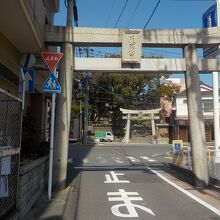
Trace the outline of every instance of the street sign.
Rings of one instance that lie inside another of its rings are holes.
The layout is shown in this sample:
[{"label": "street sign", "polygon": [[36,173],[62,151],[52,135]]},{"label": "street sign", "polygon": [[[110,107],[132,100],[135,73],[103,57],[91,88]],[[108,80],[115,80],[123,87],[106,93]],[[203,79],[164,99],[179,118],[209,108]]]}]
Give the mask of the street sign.
[{"label": "street sign", "polygon": [[24,68],[23,70],[25,82],[25,92],[33,93],[34,92],[35,82],[35,70],[33,69]]},{"label": "street sign", "polygon": [[209,7],[205,12],[202,17],[203,27],[203,28],[216,27],[218,25],[217,18],[217,4],[215,3]]},{"label": "street sign", "polygon": [[56,67],[63,55],[63,53],[59,53],[45,52],[41,52],[41,56],[42,56],[44,60],[51,72],[53,72],[53,71]]},{"label": "street sign", "polygon": [[[209,7],[205,12],[202,17],[203,28],[215,27],[218,26],[217,11],[217,4],[215,3]],[[219,52],[219,46],[213,46],[215,47],[205,48],[203,50],[203,57],[206,58],[208,57],[217,55]]]},{"label": "street sign", "polygon": [[181,140],[173,140],[173,164],[180,166],[182,165],[184,158],[183,145],[183,141]]},{"label": "street sign", "polygon": [[57,79],[53,73],[50,73],[49,77],[47,79],[44,83],[42,88],[43,92],[50,93],[61,93],[61,87]]},{"label": "street sign", "polygon": [[22,55],[20,59],[20,65],[24,68],[31,68],[35,65],[36,61],[36,59],[35,55],[34,55],[30,53],[26,53],[22,54]]}]

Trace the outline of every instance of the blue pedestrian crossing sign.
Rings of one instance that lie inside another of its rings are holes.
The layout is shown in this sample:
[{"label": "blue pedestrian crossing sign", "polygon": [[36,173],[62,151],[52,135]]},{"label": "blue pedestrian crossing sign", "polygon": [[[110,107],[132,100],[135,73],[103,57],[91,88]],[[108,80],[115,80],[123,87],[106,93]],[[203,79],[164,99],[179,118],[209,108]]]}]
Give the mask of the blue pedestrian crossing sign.
[{"label": "blue pedestrian crossing sign", "polygon": [[44,83],[42,88],[43,92],[50,93],[61,93],[61,87],[57,79],[53,73],[51,72],[49,76],[45,82]]}]

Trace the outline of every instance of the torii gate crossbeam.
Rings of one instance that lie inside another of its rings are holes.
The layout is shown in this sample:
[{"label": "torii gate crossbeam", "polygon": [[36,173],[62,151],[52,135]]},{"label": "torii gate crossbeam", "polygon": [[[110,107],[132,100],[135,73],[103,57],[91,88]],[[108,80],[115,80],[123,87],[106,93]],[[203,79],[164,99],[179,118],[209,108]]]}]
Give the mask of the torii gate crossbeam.
[{"label": "torii gate crossbeam", "polygon": [[76,46],[111,47],[121,47],[124,33],[132,32],[138,32],[142,39],[142,47],[166,47],[181,48],[189,44],[195,44],[197,48],[209,47],[212,45],[219,45],[220,39],[220,31],[219,27],[213,27],[205,29],[158,29],[152,30],[131,29],[133,30],[127,29],[93,28],[86,28],[80,27],[68,28],[57,26],[46,26],[46,45],[59,45],[63,42],[69,42]]},{"label": "torii gate crossbeam", "polygon": [[[186,64],[185,59],[146,59],[141,58],[141,65],[135,65],[131,66],[130,64],[121,64],[121,58],[81,58],[75,57],[74,61],[75,63],[75,71],[82,72],[86,71],[105,72],[110,72],[133,73],[171,73],[175,72],[176,73],[181,72],[181,73],[186,71]],[[198,66],[199,72],[204,73],[220,70],[220,60],[216,59],[199,59],[198,62]]]}]

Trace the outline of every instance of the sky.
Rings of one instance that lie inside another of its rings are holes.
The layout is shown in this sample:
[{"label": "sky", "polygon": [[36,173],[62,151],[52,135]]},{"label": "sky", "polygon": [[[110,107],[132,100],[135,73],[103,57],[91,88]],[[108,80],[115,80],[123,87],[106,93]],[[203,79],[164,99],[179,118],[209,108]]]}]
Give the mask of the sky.
[{"label": "sky", "polygon": [[[149,29],[171,29],[176,28],[180,29],[187,28],[202,28],[202,14],[216,1],[208,0],[160,0],[159,4],[157,0],[77,0],[78,16],[78,23],[79,27],[114,28],[116,25],[116,28],[137,29],[143,29],[156,6],[156,9],[146,28]],[[181,50],[169,49],[159,49],[152,48],[144,50],[144,55],[162,55],[168,58],[178,58],[182,57]],[[65,26],[66,22],[66,8],[64,4],[64,0],[60,0],[60,11],[55,16],[55,25]],[[200,74],[200,79],[209,85],[212,85],[212,79],[211,74]],[[173,77],[179,77],[183,78],[183,75],[178,74],[173,74]],[[198,53],[199,58],[203,58],[201,49]],[[119,17],[125,4],[127,4],[120,18]],[[105,49],[108,52],[112,52],[111,50]]]}]

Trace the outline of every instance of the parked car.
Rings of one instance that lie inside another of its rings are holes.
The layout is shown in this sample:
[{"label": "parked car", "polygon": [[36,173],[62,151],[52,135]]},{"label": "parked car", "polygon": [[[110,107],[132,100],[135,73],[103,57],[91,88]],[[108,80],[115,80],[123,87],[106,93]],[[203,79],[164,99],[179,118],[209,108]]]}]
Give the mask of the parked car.
[{"label": "parked car", "polygon": [[95,131],[95,141],[99,142],[103,142],[105,141],[110,142],[114,141],[114,137],[112,133],[107,131]]},{"label": "parked car", "polygon": [[78,138],[74,137],[73,133],[70,133],[69,138],[69,142],[71,143],[75,143],[79,141]]}]

